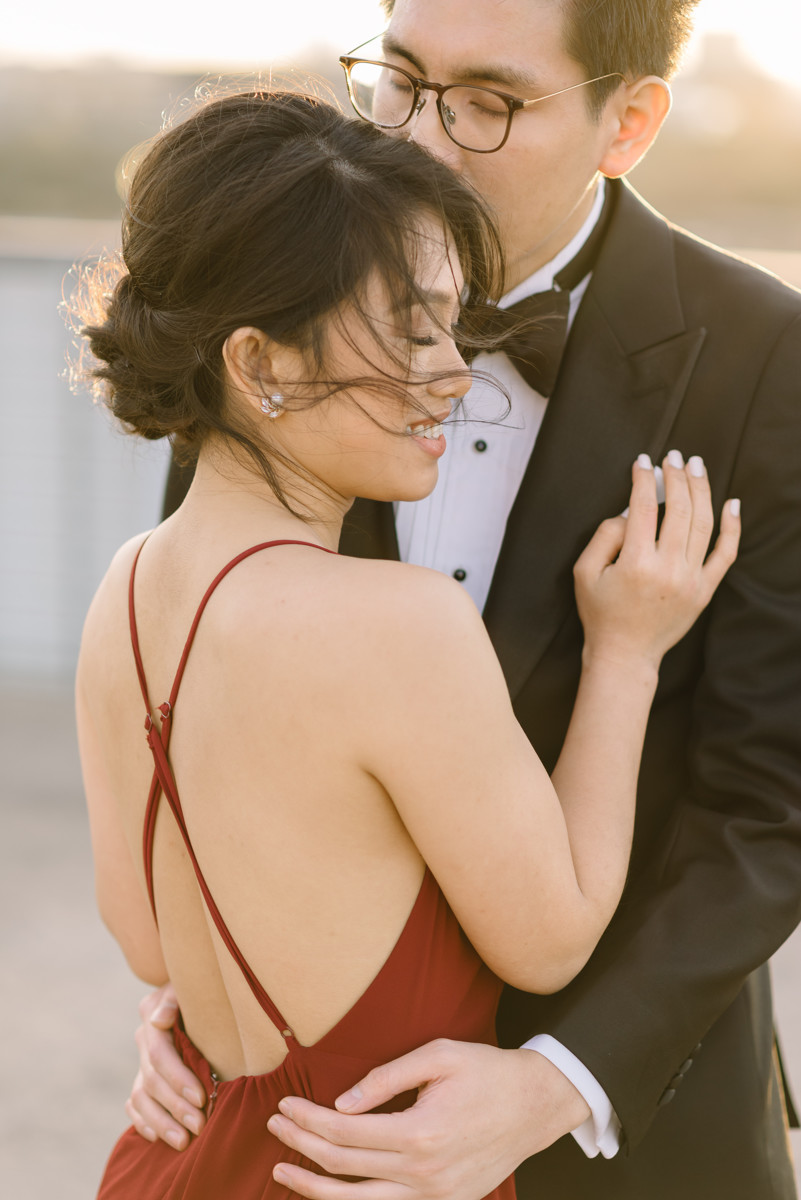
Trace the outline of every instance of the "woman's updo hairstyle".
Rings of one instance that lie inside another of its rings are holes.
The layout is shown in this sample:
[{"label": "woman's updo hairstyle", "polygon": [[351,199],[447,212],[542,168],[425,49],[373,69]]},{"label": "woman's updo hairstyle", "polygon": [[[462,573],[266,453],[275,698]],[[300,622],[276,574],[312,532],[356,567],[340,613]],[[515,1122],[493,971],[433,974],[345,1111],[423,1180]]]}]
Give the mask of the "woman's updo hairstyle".
[{"label": "woman's updo hairstyle", "polygon": [[[425,304],[414,279],[415,233],[421,218],[433,216],[452,237],[465,274],[465,344],[482,345],[478,322],[470,338],[471,315],[499,293],[501,257],[497,232],[477,196],[451,172],[410,142],[388,137],[364,122],[348,119],[325,100],[293,92],[256,92],[208,99],[190,116],[157,136],[132,174],[123,222],[122,261],[115,268],[107,262],[84,271],[77,307],[94,360],[88,369],[109,408],[128,430],[149,439],[170,438],[179,461],[190,461],[212,432],[244,448],[280,496],[268,456],[226,409],[222,349],[228,336],[243,325],[259,328],[274,340],[306,352],[318,379],[325,371],[325,320],[363,297],[367,281],[377,272],[402,314],[414,303]],[[331,380],[328,394],[354,381]],[[398,362],[398,388],[405,382],[402,362]]]}]

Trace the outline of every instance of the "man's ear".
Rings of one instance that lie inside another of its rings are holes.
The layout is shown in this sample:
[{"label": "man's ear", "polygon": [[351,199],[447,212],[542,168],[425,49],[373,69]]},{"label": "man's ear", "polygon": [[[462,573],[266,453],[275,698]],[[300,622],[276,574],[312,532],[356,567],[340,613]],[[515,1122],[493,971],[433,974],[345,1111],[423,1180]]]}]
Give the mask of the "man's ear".
[{"label": "man's ear", "polygon": [[611,111],[610,115],[614,121],[614,134],[599,165],[599,169],[603,175],[612,178],[620,177],[628,173],[642,158],[653,143],[672,106],[672,94],[666,81],[656,76],[645,76],[623,86],[609,101]]}]

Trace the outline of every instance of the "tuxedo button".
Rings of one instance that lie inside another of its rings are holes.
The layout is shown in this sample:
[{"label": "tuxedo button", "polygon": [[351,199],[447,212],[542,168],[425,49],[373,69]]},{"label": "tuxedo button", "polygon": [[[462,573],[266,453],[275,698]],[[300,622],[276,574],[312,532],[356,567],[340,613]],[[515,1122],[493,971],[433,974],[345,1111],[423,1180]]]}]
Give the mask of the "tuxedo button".
[{"label": "tuxedo button", "polygon": [[663,1093],[658,1102],[658,1107],[662,1107],[669,1103],[674,1097],[676,1093],[675,1089],[668,1087]]},{"label": "tuxedo button", "polygon": [[487,445],[486,441],[480,439],[473,443],[473,447],[477,452],[482,453],[487,450]]},{"label": "tuxedo button", "polygon": [[467,572],[461,568],[457,568],[453,573],[453,578],[459,582],[463,582],[467,576]]},{"label": "tuxedo button", "polygon": [[683,1077],[691,1068],[693,1065],[694,1058],[690,1057],[684,1061],[679,1068],[677,1074],[679,1077]]}]

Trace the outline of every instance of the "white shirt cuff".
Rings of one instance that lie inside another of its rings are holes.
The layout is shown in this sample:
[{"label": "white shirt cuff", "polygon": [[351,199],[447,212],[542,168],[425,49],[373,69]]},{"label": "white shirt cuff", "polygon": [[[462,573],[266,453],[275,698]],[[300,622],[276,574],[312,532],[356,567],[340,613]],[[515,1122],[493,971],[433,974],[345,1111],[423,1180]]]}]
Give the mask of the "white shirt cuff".
[{"label": "white shirt cuff", "polygon": [[540,1034],[527,1041],[522,1048],[534,1050],[546,1058],[564,1074],[582,1095],[591,1110],[591,1116],[572,1132],[573,1137],[587,1157],[594,1158],[600,1153],[605,1158],[610,1159],[616,1155],[620,1147],[621,1124],[606,1093],[592,1074],[574,1054],[550,1035]]}]

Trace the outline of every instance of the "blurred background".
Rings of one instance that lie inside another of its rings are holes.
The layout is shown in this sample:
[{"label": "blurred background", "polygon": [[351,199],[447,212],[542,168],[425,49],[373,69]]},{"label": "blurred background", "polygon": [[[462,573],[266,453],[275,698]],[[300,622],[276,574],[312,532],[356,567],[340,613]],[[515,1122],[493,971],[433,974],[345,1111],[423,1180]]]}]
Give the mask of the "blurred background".
[{"label": "blurred background", "polygon": [[[168,452],[163,444],[139,444],[117,432],[85,394],[72,395],[64,375],[70,340],[58,308],[72,265],[117,243],[120,206],[114,175],[125,151],[152,134],[203,76],[239,72],[316,79],[347,105],[336,57],[382,29],[377,0],[308,0],[301,6],[240,0],[232,11],[140,0],[135,9],[96,0],[73,6],[34,0],[4,17],[0,34],[0,619],[0,719],[3,835],[0,839],[0,891],[6,984],[0,1002],[4,1079],[0,1131],[4,1193],[15,1200],[76,1200],[93,1195],[110,1143],[126,1122],[121,1107],[132,1073],[135,1002],[142,991],[94,914],[90,858],[72,724],[70,688],[84,612],[118,544],[158,519]],[[784,0],[701,0],[694,39],[675,87],[675,108],[656,146],[631,179],[647,200],[671,219],[801,285],[801,14]],[[801,1091],[801,942],[796,934],[774,963],[781,1028],[797,1089]]]}]

